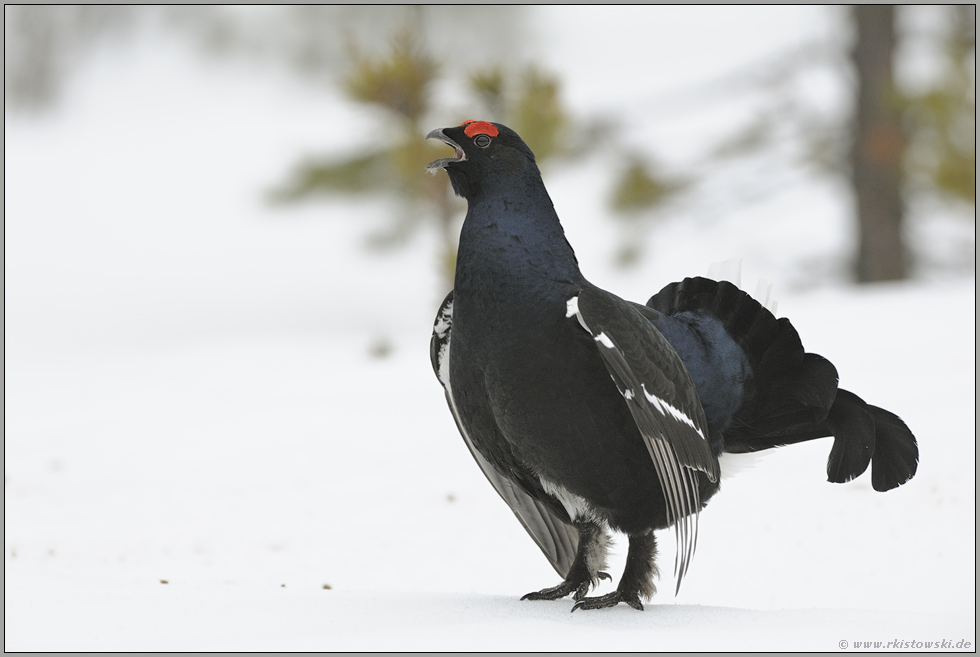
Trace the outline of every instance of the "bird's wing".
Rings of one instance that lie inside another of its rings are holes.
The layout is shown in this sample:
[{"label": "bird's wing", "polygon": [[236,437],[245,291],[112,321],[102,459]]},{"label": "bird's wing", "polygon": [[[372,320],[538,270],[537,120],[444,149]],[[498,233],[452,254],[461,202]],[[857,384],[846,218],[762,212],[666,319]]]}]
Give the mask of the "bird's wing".
[{"label": "bird's wing", "polygon": [[718,462],[711,452],[707,431],[707,423],[693,382],[676,352],[648,319],[629,303],[593,286],[588,286],[567,302],[567,318],[579,323],[592,337],[609,373],[626,402],[646,445],[660,481],[667,506],[668,520],[676,528],[678,547],[675,569],[678,589],[696,545],[697,519],[701,506],[697,471],[704,472],[711,481],[717,481],[720,474]]},{"label": "bird's wing", "polygon": [[493,487],[509,506],[529,534],[561,577],[566,577],[576,555],[579,541],[578,530],[553,513],[547,506],[527,493],[523,488],[500,473],[475,447],[466,428],[461,421],[453,399],[449,374],[449,360],[452,319],[453,293],[450,292],[438,310],[430,344],[430,358],[437,377],[444,388],[447,401],[458,428],[470,452]]}]

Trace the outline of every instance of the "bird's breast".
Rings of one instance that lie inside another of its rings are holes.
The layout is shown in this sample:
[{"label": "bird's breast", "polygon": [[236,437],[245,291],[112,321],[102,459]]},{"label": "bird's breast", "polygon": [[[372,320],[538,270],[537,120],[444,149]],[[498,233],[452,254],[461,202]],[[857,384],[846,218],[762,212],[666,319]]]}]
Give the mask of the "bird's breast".
[{"label": "bird's breast", "polygon": [[513,296],[504,298],[488,295],[479,303],[457,298],[454,304],[453,332],[450,368],[456,402],[475,414],[483,412],[492,415],[497,431],[494,439],[501,443],[484,445],[487,450],[506,449],[537,472],[560,484],[575,480],[587,481],[598,466],[627,457],[623,452],[637,451],[636,460],[643,462],[642,446],[626,405],[599,356],[591,338],[573,321],[565,317],[565,301],[538,299],[536,305],[518,307]]}]

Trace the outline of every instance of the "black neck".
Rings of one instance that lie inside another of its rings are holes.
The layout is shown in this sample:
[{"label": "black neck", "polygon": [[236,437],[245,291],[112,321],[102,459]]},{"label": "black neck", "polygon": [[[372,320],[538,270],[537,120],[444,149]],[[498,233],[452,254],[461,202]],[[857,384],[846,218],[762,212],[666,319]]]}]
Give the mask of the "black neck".
[{"label": "black neck", "polygon": [[582,280],[576,257],[565,236],[552,202],[539,176],[527,176],[515,181],[492,186],[497,189],[483,189],[469,199],[469,209],[461,232],[457,270],[457,284],[491,285],[506,281],[520,282],[529,286],[550,282],[576,283]]}]

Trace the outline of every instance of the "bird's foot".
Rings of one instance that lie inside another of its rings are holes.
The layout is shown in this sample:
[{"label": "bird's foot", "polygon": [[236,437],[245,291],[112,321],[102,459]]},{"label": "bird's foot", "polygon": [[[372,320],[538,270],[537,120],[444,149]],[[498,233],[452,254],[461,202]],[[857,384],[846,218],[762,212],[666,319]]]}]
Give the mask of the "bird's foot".
[{"label": "bird's foot", "polygon": [[596,578],[593,580],[588,580],[584,582],[577,588],[573,597],[577,601],[587,598],[586,597],[590,588],[597,586],[599,582],[604,579],[612,581],[611,576],[607,573],[602,571],[596,572]]},{"label": "bird's foot", "polygon": [[624,602],[633,608],[642,611],[644,608],[637,594],[626,594],[618,590],[611,593],[601,596],[581,598],[575,598],[579,601],[572,608],[572,612],[579,609],[598,609],[616,606],[619,602]]},{"label": "bird's foot", "polygon": [[[522,596],[521,600],[554,600],[562,598],[572,593],[575,600],[583,600],[588,593],[592,585],[592,579],[586,579],[582,581],[566,580],[557,586],[530,593]],[[607,573],[601,571],[597,573],[597,580],[607,579],[611,580],[611,576]]]}]

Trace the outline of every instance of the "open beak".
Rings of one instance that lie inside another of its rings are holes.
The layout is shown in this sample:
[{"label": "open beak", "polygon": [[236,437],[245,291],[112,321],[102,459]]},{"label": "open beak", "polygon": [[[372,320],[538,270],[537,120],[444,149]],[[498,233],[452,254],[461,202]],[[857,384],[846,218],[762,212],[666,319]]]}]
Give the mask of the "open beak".
[{"label": "open beak", "polygon": [[454,152],[453,157],[441,158],[426,165],[426,170],[434,174],[438,169],[445,168],[449,163],[465,161],[467,158],[462,148],[444,134],[442,129],[435,129],[426,135],[426,139],[438,139],[453,148]]}]

